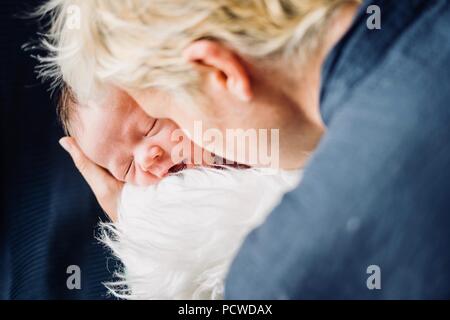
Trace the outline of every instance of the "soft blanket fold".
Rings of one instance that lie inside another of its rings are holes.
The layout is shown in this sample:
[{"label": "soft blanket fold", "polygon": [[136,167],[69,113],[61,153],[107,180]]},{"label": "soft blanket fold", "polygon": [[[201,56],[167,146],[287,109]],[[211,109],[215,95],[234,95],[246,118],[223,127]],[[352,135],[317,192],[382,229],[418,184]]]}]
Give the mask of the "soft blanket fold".
[{"label": "soft blanket fold", "polygon": [[223,282],[230,263],[248,232],[261,223],[280,200],[283,193],[294,187],[299,182],[300,172],[270,172],[260,169],[207,169],[203,168],[186,170],[181,173],[166,178],[156,185],[143,188],[126,185],[122,193],[119,208],[119,220],[113,224],[102,224],[102,234],[100,240],[109,247],[122,262],[125,267],[118,272],[119,281],[105,284],[110,292],[116,297],[128,299],[220,299],[223,295]]}]

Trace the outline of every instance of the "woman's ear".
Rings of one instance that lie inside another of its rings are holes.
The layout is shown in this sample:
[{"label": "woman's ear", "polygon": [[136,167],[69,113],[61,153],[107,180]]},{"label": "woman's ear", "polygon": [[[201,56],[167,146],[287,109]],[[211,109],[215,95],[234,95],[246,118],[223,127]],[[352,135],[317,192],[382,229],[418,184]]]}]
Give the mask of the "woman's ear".
[{"label": "woman's ear", "polygon": [[209,40],[199,40],[190,44],[183,52],[184,58],[189,62],[209,67],[215,75],[212,78],[216,85],[226,90],[236,98],[242,101],[250,101],[253,95],[250,81],[250,77],[241,60],[231,49],[215,41]]}]

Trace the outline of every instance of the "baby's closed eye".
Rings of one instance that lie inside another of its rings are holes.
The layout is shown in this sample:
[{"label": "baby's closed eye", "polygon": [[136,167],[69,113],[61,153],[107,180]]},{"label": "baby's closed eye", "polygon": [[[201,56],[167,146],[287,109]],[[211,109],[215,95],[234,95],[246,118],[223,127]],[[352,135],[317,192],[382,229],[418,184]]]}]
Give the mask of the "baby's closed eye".
[{"label": "baby's closed eye", "polygon": [[134,163],[134,159],[130,159],[132,160],[130,161],[125,172],[123,180],[125,181],[128,175],[131,170],[132,167]]},{"label": "baby's closed eye", "polygon": [[[126,181],[127,177],[129,174],[134,164],[134,158],[131,158],[128,163],[125,167],[124,174],[122,175],[123,179],[123,181]],[[144,133],[144,137],[146,137],[150,136],[157,123],[158,119],[153,119],[148,127],[148,128]]]},{"label": "baby's closed eye", "polygon": [[151,124],[149,129],[146,132],[144,136],[146,137],[149,136],[153,129],[154,127],[155,129],[156,124],[158,120],[159,119],[154,119],[154,120]]}]

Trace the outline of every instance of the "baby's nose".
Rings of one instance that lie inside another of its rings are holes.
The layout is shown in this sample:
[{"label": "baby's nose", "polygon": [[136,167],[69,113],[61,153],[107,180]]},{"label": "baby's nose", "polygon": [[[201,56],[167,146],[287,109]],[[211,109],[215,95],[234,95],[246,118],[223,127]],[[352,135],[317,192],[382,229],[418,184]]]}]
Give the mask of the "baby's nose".
[{"label": "baby's nose", "polygon": [[148,152],[141,157],[140,166],[142,170],[146,172],[150,172],[152,167],[163,157],[164,151],[158,146],[153,146]]}]

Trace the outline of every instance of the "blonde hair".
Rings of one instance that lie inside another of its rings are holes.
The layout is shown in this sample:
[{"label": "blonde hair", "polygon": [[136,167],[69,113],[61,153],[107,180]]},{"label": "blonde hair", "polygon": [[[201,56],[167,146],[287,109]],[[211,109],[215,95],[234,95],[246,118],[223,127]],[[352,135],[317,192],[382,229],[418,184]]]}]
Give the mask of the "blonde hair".
[{"label": "blonde hair", "polygon": [[[143,88],[154,87],[177,92],[193,92],[196,88],[196,75],[191,66],[182,59],[182,51],[192,42],[199,39],[216,39],[235,49],[239,54],[257,59],[277,56],[300,61],[319,44],[322,32],[334,10],[343,4],[356,1],[343,0],[139,0],[49,0],[37,13],[50,16],[51,24],[42,42],[50,54],[41,58],[40,76],[53,80],[55,85],[64,82],[76,95],[78,100],[93,99],[105,83],[128,88]],[[80,19],[79,26],[67,24],[78,14]]]}]

